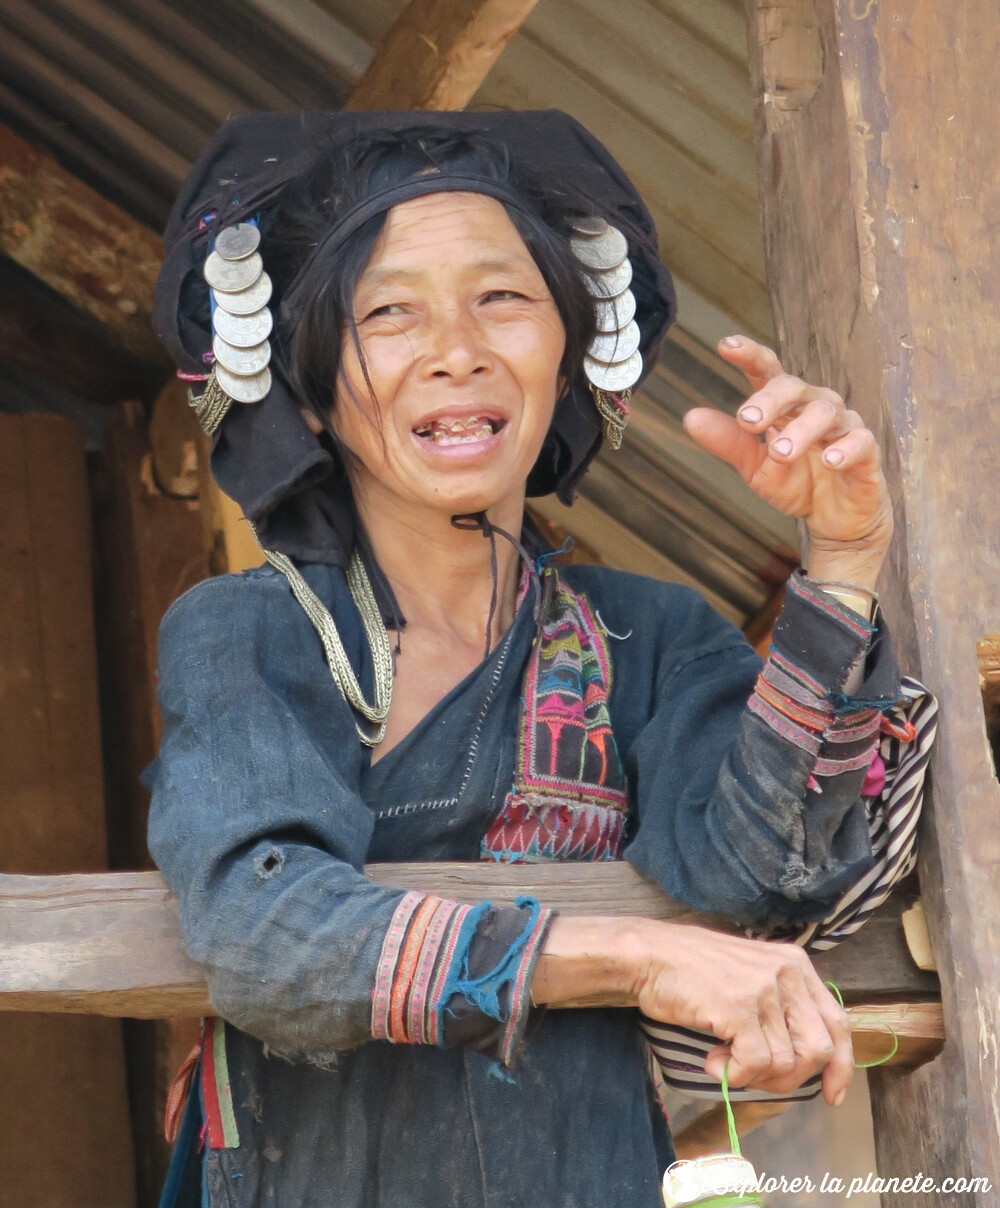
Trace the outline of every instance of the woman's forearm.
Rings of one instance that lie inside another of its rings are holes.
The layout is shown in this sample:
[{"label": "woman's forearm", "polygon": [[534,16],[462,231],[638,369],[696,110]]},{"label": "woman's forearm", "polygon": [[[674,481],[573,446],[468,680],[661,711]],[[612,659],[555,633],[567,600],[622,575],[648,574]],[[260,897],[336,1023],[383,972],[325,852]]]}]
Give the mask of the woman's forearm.
[{"label": "woman's forearm", "polygon": [[635,1006],[639,943],[636,933],[639,920],[601,916],[557,916],[550,925],[542,952],[536,966],[531,989],[532,1002],[540,1006]]}]

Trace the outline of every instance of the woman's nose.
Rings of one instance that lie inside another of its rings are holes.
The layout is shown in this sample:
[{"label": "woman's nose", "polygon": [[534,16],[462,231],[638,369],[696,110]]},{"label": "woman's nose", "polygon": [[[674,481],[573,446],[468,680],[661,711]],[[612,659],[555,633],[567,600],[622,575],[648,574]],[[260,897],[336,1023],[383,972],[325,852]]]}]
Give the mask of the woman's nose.
[{"label": "woman's nose", "polygon": [[473,318],[466,313],[451,312],[443,315],[432,324],[425,366],[425,371],[429,376],[450,378],[458,382],[490,371],[491,357],[482,339],[481,333]]}]

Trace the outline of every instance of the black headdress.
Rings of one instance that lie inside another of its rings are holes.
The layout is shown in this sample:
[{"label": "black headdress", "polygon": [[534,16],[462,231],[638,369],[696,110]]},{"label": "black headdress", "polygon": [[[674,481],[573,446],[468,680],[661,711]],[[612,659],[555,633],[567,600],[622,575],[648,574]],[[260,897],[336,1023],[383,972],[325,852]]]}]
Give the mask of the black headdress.
[{"label": "black headdress", "polygon": [[[484,135],[503,146],[521,173],[554,180],[581,204],[582,213],[604,218],[626,236],[644,373],[653,366],[659,344],[676,313],[670,276],[659,260],[654,225],[637,191],[606,149],[575,120],[557,110],[507,113],[393,112],[262,114],[237,117],[223,125],[190,173],[176,201],[164,235],[167,257],[157,284],[154,317],[156,331],[174,357],[183,378],[203,378],[210,368],[213,338],[205,263],[219,231],[247,220],[260,226],[263,263],[268,264],[269,219],[290,184],[310,172],[337,148],[364,136],[431,128]],[[213,435],[212,470],[221,486],[254,522],[262,545],[299,559],[345,566],[357,538],[346,474],[337,452],[310,431],[279,365],[262,402],[231,406]],[[556,411],[545,445],[527,484],[530,496],[556,492],[565,503],[602,442],[601,420],[582,367]],[[411,197],[446,188],[481,191],[510,203],[509,191],[493,180],[420,175],[386,195],[375,193],[326,236],[341,239],[367,218]],[[276,295],[271,302],[287,322],[300,306],[293,284],[285,298]]]}]

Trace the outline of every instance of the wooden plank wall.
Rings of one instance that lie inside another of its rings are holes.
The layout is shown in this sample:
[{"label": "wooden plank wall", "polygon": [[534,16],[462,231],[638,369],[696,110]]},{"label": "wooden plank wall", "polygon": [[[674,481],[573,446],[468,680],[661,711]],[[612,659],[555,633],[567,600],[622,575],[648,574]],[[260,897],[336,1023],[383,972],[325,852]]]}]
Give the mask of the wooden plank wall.
[{"label": "wooden plank wall", "polygon": [[[0,677],[0,870],[25,873],[87,872],[106,868],[106,839],[91,571],[90,505],[82,437],[75,422],[53,415],[0,416],[0,489],[5,521],[0,530],[0,645],[4,655]],[[11,1013],[0,1024],[0,1208],[134,1208],[133,1156],[121,1022],[110,1019]]]}]

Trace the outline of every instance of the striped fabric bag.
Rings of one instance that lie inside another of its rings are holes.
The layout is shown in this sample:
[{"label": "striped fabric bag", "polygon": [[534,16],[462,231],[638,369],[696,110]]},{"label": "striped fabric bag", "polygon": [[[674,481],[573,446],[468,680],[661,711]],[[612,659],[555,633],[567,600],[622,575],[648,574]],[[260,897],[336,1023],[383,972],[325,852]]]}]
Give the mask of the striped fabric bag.
[{"label": "striped fabric bag", "polygon": [[[893,888],[915,868],[917,855],[917,830],[929,753],[936,733],[938,704],[933,696],[918,680],[903,677],[901,704],[886,713],[879,753],[885,768],[885,783],[879,794],[866,799],[870,832],[875,861],[871,869],[840,898],[828,915],[794,936],[795,942],[811,953],[831,949],[857,931],[890,894]],[[664,1082],[690,1099],[722,1099],[718,1082],[704,1071],[705,1056],[720,1042],[713,1035],[663,1023],[641,1016],[641,1026]],[[744,1088],[729,1088],[732,1101],[765,1101],[780,1102],[814,1098],[820,1093],[820,1075],[815,1075],[794,1092],[782,1095]],[[791,933],[771,938],[793,938]]]}]

